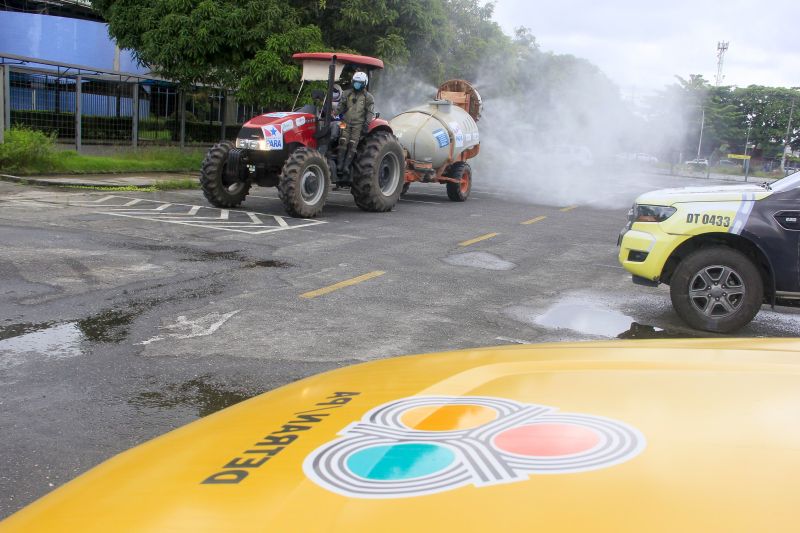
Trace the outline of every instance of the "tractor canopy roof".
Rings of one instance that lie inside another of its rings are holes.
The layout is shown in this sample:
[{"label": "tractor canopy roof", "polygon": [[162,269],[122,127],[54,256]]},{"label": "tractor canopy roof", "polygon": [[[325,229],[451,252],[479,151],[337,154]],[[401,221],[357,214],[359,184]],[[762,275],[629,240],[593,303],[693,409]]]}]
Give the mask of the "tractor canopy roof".
[{"label": "tractor canopy roof", "polygon": [[296,53],[292,57],[303,64],[303,80],[308,81],[323,81],[328,79],[328,67],[332,59],[336,57],[336,78],[340,78],[341,72],[345,65],[352,65],[370,70],[384,68],[384,64],[382,60],[371,57],[344,53],[324,52],[317,52],[313,53]]}]

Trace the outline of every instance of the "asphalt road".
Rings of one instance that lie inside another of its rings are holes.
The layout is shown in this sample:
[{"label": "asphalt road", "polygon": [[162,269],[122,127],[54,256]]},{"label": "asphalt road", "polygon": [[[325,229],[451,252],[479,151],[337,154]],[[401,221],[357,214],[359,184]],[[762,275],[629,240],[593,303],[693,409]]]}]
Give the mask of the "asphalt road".
[{"label": "asphalt road", "polygon": [[[199,191],[161,193],[80,191],[0,183],[0,442],[0,517],[7,515],[114,454],[243,399],[315,373],[368,360],[415,353],[504,344],[631,337],[702,336],[683,325],[669,306],[668,290],[636,287],[617,263],[615,242],[628,208],[638,193],[655,188],[698,184],[686,179],[643,175],[620,181],[606,181],[586,204],[539,205],[519,200],[518,191],[491,191],[478,185],[466,204],[449,202],[441,185],[416,185],[391,214],[359,212],[347,191],[334,191],[321,219],[306,221],[285,217],[274,189],[255,188],[241,210],[210,209]],[[738,336],[800,336],[800,315],[795,311],[773,312],[766,308]]]}]

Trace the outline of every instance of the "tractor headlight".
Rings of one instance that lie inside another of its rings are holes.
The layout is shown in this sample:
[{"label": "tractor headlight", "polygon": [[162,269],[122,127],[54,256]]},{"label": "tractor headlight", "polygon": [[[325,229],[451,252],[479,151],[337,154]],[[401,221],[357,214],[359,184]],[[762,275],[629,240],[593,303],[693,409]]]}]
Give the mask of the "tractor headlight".
[{"label": "tractor headlight", "polygon": [[673,207],[650,205],[634,205],[633,212],[633,222],[663,222],[673,215],[678,210]]},{"label": "tractor headlight", "polygon": [[236,138],[236,148],[255,150],[263,149],[261,146],[261,141],[254,139],[246,139]]}]

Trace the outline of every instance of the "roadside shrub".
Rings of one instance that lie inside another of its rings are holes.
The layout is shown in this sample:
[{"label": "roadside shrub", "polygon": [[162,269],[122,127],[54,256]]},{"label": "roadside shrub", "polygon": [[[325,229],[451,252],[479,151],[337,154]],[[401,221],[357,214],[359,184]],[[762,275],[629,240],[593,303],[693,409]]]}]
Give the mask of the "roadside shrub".
[{"label": "roadside shrub", "polygon": [[38,168],[45,169],[50,166],[52,159],[55,134],[49,134],[22,126],[15,126],[5,132],[5,142],[0,145],[0,170],[13,171],[24,168]]}]

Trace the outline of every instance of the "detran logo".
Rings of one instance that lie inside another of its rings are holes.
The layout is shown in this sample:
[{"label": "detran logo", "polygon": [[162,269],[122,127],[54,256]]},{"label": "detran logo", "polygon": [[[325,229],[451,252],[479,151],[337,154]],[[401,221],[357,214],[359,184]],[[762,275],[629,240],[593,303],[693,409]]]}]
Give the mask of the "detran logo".
[{"label": "detran logo", "polygon": [[398,498],[438,493],[471,484],[478,487],[526,480],[530,475],[570,473],[600,469],[624,462],[638,455],[645,448],[645,439],[638,430],[622,422],[598,416],[573,413],[559,413],[556,408],[490,397],[438,397],[411,397],[381,405],[365,414],[361,421],[351,424],[342,431],[339,438],[320,447],[307,457],[303,466],[307,476],[326,489],[349,497],[368,498]]}]

